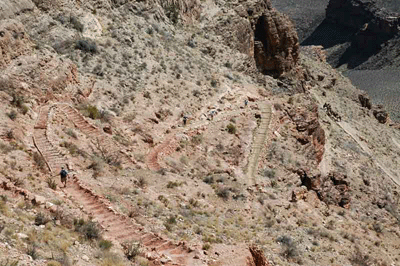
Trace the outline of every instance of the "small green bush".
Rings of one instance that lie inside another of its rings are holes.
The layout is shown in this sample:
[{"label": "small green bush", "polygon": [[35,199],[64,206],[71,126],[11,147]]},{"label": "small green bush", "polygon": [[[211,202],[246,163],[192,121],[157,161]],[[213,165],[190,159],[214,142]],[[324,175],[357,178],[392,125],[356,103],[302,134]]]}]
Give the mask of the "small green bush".
[{"label": "small green bush", "polygon": [[98,223],[96,223],[92,221],[87,221],[87,222],[82,219],[78,219],[80,220],[74,220],[74,224],[75,230],[76,231],[82,234],[86,239],[91,240],[99,239],[101,235],[100,232],[100,230],[97,224]]},{"label": "small green bush", "polygon": [[113,245],[111,241],[107,240],[100,240],[99,244],[99,248],[103,250],[109,250],[112,246]]},{"label": "small green bush", "polygon": [[26,254],[32,257],[33,260],[35,260],[39,258],[39,255],[38,254],[36,245],[32,244],[34,245],[28,246]]},{"label": "small green bush", "polygon": [[82,39],[83,40],[78,40],[76,43],[75,48],[80,50],[84,52],[94,54],[98,52],[98,49],[96,44],[94,41]]},{"label": "small green bush", "polygon": [[236,126],[234,124],[230,123],[231,124],[228,124],[226,128],[228,132],[228,133],[233,134],[235,134],[237,131]]},{"label": "small green bush", "polygon": [[88,105],[86,109],[87,113],[87,116],[91,118],[92,119],[98,119],[100,117],[100,113],[96,106]]},{"label": "small green bush", "polygon": [[79,19],[73,16],[70,17],[70,22],[73,28],[80,32],[83,32],[84,26],[79,20]]},{"label": "small green bush", "polygon": [[48,187],[54,190],[58,189],[57,188],[57,184],[55,180],[49,177],[49,178],[46,179],[46,183],[48,184]]},{"label": "small green bush", "polygon": [[17,112],[13,110],[11,112],[7,113],[7,115],[10,119],[14,121],[17,117]]},{"label": "small green bush", "polygon": [[132,261],[141,253],[141,246],[139,242],[126,242],[122,244],[124,251],[124,253],[127,258],[128,259]]},{"label": "small green bush", "polygon": [[230,191],[230,189],[226,187],[221,187],[217,189],[216,193],[217,195],[225,200],[229,199]]},{"label": "small green bush", "polygon": [[39,169],[44,170],[46,169],[46,163],[42,156],[37,152],[34,152],[33,157],[35,163]]},{"label": "small green bush", "polygon": [[39,226],[40,225],[44,225],[50,221],[50,219],[44,214],[40,212],[37,215],[36,213],[35,220],[35,225]]}]

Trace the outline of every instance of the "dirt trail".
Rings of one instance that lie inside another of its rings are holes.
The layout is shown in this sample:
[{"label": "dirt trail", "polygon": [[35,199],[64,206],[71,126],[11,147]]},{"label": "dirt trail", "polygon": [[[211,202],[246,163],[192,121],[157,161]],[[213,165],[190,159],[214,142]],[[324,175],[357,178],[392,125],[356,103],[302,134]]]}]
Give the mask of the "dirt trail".
[{"label": "dirt trail", "polygon": [[271,117],[271,108],[270,104],[266,102],[260,103],[261,115],[261,121],[253,137],[252,149],[249,158],[247,172],[248,178],[254,183],[256,183],[256,176],[258,168],[259,156],[267,138]]},{"label": "dirt trail", "polygon": [[104,234],[106,238],[110,239],[122,244],[127,241],[136,241],[141,243],[147,252],[142,251],[146,254],[151,254],[153,263],[164,262],[163,265],[190,265],[197,266],[204,265],[201,260],[193,258],[195,254],[194,250],[189,248],[182,242],[177,244],[156,234],[145,232],[141,226],[134,222],[134,220],[113,210],[110,203],[103,198],[95,194],[87,188],[75,177],[68,185],[64,191],[70,195],[77,203],[82,206],[84,210],[98,222],[104,230]]},{"label": "dirt trail", "polygon": [[59,108],[81,132],[91,138],[93,143],[101,153],[103,157],[106,157],[114,160],[118,160],[122,163],[132,163],[132,160],[123,152],[123,148],[114,141],[111,136],[106,135],[103,131],[86,120],[80,112],[68,104],[63,103],[54,105]]},{"label": "dirt trail", "polygon": [[[220,121],[226,117],[232,115],[241,113],[244,110],[235,110],[227,113],[221,112],[217,114],[212,121],[206,120],[200,120],[193,123],[189,123],[187,126],[178,128],[173,132],[166,136],[164,141],[151,150],[146,159],[146,163],[149,169],[154,171],[158,171],[162,168],[158,161],[161,154],[164,156],[173,152],[176,145],[175,137],[179,133],[186,132],[208,124],[213,123]],[[227,86],[225,91],[222,93],[213,97],[208,104],[205,104],[203,108],[195,114],[193,116],[194,119],[200,119],[201,116],[208,114],[209,109],[208,108],[211,104],[219,101],[228,95],[232,95],[238,91],[239,91],[239,88],[232,89]],[[223,117],[220,115],[224,113]]]},{"label": "dirt trail", "polygon": [[47,123],[50,110],[50,106],[43,106],[40,110],[39,116],[34,127],[33,140],[34,144],[44,159],[51,173],[57,172],[61,167],[61,166],[65,165],[65,158],[49,140],[47,133]]},{"label": "dirt trail", "polygon": [[[100,196],[95,194],[81,183],[76,176],[63,191],[78,204],[92,217],[98,222],[104,231],[106,237],[122,244],[126,241],[135,241],[140,242],[143,246],[143,254],[150,254],[150,260],[157,265],[161,263],[168,266],[177,265],[183,266],[187,265],[200,266],[204,265],[200,259],[194,259],[194,249],[189,249],[183,242],[176,244],[169,240],[155,234],[144,231],[142,227],[126,216],[116,212],[112,208],[110,203]],[[51,144],[47,136],[47,128],[48,118],[51,106],[44,106],[40,109],[40,113],[34,128],[34,142],[39,151],[43,156],[51,172],[57,171],[61,164],[65,164],[65,160],[56,150]],[[73,108],[67,105],[59,105],[75,125],[86,134],[95,137],[100,135],[99,130],[88,122]]]}]

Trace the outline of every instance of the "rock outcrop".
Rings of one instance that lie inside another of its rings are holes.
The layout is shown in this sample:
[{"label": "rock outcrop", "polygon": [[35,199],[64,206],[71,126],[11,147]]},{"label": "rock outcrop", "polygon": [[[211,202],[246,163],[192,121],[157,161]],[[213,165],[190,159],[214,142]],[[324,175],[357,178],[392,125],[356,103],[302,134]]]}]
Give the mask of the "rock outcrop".
[{"label": "rock outcrop", "polygon": [[350,202],[349,185],[347,180],[347,176],[340,173],[335,172],[331,172],[326,176],[324,177],[319,174],[314,176],[308,175],[306,171],[300,169],[299,174],[301,179],[302,185],[306,187],[309,190],[315,191],[317,194],[319,199],[329,205],[335,205],[346,208],[349,207]]},{"label": "rock outcrop", "polygon": [[26,54],[32,49],[32,43],[29,37],[25,32],[24,28],[22,24],[13,20],[8,20],[0,22],[0,69],[3,68],[11,62],[11,60],[21,55]]},{"label": "rock outcrop", "polygon": [[274,8],[269,0],[256,0],[258,1],[242,3],[236,6],[235,10],[238,16],[230,16],[225,19],[221,19],[214,30],[224,37],[229,45],[250,57],[254,58],[256,66],[259,72],[277,77],[281,76],[285,73],[292,71],[297,66],[299,55],[299,45],[297,33],[293,24],[290,20],[288,16],[280,13]]},{"label": "rock outcrop", "polygon": [[252,255],[254,263],[255,266],[268,266],[270,265],[266,259],[264,253],[261,249],[254,245],[249,247],[250,252]]},{"label": "rock outcrop", "polygon": [[399,14],[392,12],[380,7],[375,1],[365,0],[331,0],[328,5],[326,12],[326,19],[330,22],[352,28],[357,31],[352,44],[358,48],[371,50],[376,49],[380,49],[380,44],[389,39],[399,32],[400,20]]},{"label": "rock outcrop", "polygon": [[295,137],[298,141],[304,145],[311,143],[314,150],[315,158],[318,163],[321,162],[324,153],[325,147],[325,133],[318,121],[318,107],[314,104],[310,107],[311,113],[307,110],[302,110],[288,109],[287,112],[289,116],[296,126],[297,134]]},{"label": "rock outcrop", "polygon": [[374,117],[379,121],[379,123],[385,124],[387,121],[389,117],[388,113],[386,111],[383,107],[382,105],[376,105],[375,107],[374,105],[373,113]]}]

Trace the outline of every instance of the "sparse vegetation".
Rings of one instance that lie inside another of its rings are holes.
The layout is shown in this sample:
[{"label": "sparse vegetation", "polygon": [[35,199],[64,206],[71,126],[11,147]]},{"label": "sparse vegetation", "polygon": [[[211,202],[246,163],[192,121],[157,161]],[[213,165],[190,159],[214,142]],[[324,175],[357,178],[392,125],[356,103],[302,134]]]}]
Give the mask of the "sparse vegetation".
[{"label": "sparse vegetation", "polygon": [[40,225],[44,225],[50,221],[50,218],[43,213],[42,212],[38,212],[40,213],[36,214],[35,219],[35,225],[39,226]]},{"label": "sparse vegetation", "polygon": [[124,249],[124,253],[127,258],[132,261],[134,261],[137,256],[141,253],[141,244],[138,242],[126,242],[122,244],[122,245]]},{"label": "sparse vegetation", "polygon": [[99,245],[98,243],[100,249],[105,250],[109,250],[112,246],[113,245],[111,241],[109,240],[105,240],[103,239],[99,241]]},{"label": "sparse vegetation", "polygon": [[18,115],[16,111],[12,110],[11,112],[7,113],[7,115],[11,120],[15,120],[17,118],[17,114]]},{"label": "sparse vegetation", "polygon": [[76,42],[75,48],[80,50],[86,53],[89,53],[94,54],[98,52],[98,50],[97,46],[95,42],[91,40],[81,39]]},{"label": "sparse vegetation", "polygon": [[38,152],[34,152],[33,155],[33,159],[37,167],[42,170],[45,170],[47,167],[46,163],[44,159]]},{"label": "sparse vegetation", "polygon": [[46,183],[48,184],[48,187],[54,190],[58,189],[57,188],[57,183],[54,179],[49,177],[49,178],[46,179]]},{"label": "sparse vegetation", "polygon": [[230,123],[229,123],[226,128],[226,130],[229,132],[227,133],[234,134],[237,132],[236,126],[234,124]]},{"label": "sparse vegetation", "polygon": [[85,239],[92,240],[96,240],[100,238],[101,234],[100,235],[100,230],[97,224],[97,223],[94,222],[90,220],[88,221],[83,220],[85,219],[75,219],[74,222],[75,231],[79,232],[80,233],[84,236]]}]

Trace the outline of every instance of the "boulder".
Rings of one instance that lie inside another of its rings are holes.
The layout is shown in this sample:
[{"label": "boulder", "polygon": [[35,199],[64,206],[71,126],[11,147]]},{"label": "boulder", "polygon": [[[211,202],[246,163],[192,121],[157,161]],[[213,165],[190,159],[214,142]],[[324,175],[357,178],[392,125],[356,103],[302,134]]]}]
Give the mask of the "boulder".
[{"label": "boulder", "polygon": [[370,109],[372,108],[372,105],[368,96],[369,95],[363,94],[361,94],[358,96],[361,106],[365,108]]},{"label": "boulder", "polygon": [[46,198],[42,196],[36,195],[35,195],[33,200],[32,201],[33,204],[36,205],[42,205],[46,203]]},{"label": "boulder", "polygon": [[[349,192],[350,191],[349,184],[347,180],[347,176],[337,172],[331,172],[326,176],[324,177],[319,174],[313,176],[308,174],[303,170],[298,171],[301,179],[302,186],[304,186],[310,191],[314,191],[319,199],[327,204],[332,205],[348,208],[351,200]],[[312,199],[312,195],[307,195],[311,201],[316,201]]]},{"label": "boulder", "polygon": [[387,121],[389,116],[385,109],[382,107],[384,106],[378,105],[374,107],[373,114],[375,118],[379,121],[379,123],[385,124]]},{"label": "boulder", "polygon": [[108,134],[112,135],[113,134],[112,127],[110,125],[106,125],[103,127],[103,131]]}]

